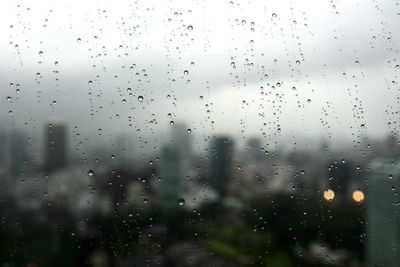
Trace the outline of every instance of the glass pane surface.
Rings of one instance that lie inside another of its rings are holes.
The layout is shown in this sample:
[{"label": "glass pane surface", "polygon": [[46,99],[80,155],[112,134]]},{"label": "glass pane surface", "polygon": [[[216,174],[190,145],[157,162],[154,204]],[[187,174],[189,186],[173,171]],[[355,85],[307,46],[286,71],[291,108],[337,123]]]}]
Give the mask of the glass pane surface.
[{"label": "glass pane surface", "polygon": [[2,1],[0,11],[0,267],[46,267],[61,266],[128,267],[203,267],[298,266],[381,267],[400,266],[400,147],[399,143],[400,81],[400,0],[262,1],[161,0],[13,1]]}]

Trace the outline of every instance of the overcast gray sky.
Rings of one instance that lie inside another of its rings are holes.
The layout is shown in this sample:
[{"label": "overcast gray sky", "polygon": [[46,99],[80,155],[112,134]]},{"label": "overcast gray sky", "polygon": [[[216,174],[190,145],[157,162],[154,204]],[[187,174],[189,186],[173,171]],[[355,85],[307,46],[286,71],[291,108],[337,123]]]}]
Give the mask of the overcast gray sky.
[{"label": "overcast gray sky", "polygon": [[[399,63],[400,11],[399,0],[378,1],[351,0],[345,1],[211,1],[61,1],[41,0],[37,1],[6,1],[0,11],[0,80],[1,92],[0,119],[7,124],[21,129],[26,122],[37,135],[48,119],[59,118],[88,136],[102,129],[104,138],[120,133],[134,132],[156,138],[165,131],[171,121],[185,121],[195,135],[226,133],[236,136],[263,135],[265,140],[282,136],[316,136],[356,140],[359,135],[382,136],[391,131],[398,132],[399,102]],[[20,84],[18,94],[16,84]]]}]

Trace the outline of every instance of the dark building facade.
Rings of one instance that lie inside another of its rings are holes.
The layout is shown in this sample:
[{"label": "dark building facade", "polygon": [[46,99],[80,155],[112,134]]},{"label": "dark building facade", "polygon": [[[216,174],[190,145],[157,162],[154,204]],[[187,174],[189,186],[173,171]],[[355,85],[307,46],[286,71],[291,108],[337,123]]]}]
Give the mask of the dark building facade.
[{"label": "dark building facade", "polygon": [[27,144],[25,135],[19,132],[13,132],[13,133],[9,135],[9,164],[10,170],[13,175],[18,176],[22,174],[23,170],[26,166],[27,160],[28,162]]},{"label": "dark building facade", "polygon": [[53,172],[59,169],[66,167],[67,163],[67,128],[65,124],[58,122],[56,123],[50,123],[46,128],[46,135],[45,145],[46,143],[45,152],[45,169],[47,173]]},{"label": "dark building facade", "polygon": [[176,208],[178,199],[182,196],[182,163],[179,148],[173,145],[168,145],[162,148],[160,159],[161,159],[160,164],[159,172],[162,179],[160,185],[157,189],[158,200],[163,208],[167,209]]},{"label": "dark building facade", "polygon": [[5,167],[6,163],[6,148],[7,142],[6,137],[6,133],[5,129],[0,126],[0,168]]},{"label": "dark building facade", "polygon": [[400,163],[392,163],[392,160],[387,158],[385,159],[380,158],[374,160],[371,164],[371,171],[368,176],[369,184],[368,182],[367,208],[367,222],[366,226],[367,240],[366,253],[368,266],[400,266],[400,252],[398,249],[400,245],[400,209],[398,205],[400,198],[397,190],[400,186]]},{"label": "dark building facade", "polygon": [[211,180],[211,184],[214,190],[222,197],[226,194],[227,189],[232,179],[232,172],[233,150],[233,142],[231,138],[226,136],[216,136],[212,141],[210,150],[211,154],[210,158],[211,160],[210,164]]}]

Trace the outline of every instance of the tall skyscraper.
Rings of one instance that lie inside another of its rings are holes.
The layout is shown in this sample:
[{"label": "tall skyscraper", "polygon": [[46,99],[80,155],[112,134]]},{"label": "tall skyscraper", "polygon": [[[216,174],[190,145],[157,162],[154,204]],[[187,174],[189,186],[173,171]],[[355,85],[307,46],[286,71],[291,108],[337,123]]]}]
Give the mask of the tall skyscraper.
[{"label": "tall skyscraper", "polygon": [[225,195],[230,182],[232,179],[232,172],[233,150],[233,142],[231,138],[226,136],[216,136],[212,141],[210,151],[211,155],[210,156],[211,163],[210,161],[211,183],[212,187],[216,190],[220,197],[222,197]]},{"label": "tall skyscraper", "polygon": [[385,149],[384,154],[388,156],[389,157],[399,157],[400,155],[400,148],[399,141],[397,135],[392,134],[388,136],[387,136],[384,147]]},{"label": "tall skyscraper", "polygon": [[368,266],[400,266],[400,212],[398,203],[400,199],[398,190],[400,190],[400,163],[393,164],[380,160],[375,160],[371,165],[371,174],[368,180],[369,194],[366,199],[367,203],[367,254]]},{"label": "tall skyscraper", "polygon": [[134,136],[136,135],[132,133],[126,134],[128,133],[124,133],[117,136],[115,154],[120,162],[130,164],[132,163],[132,160],[134,160],[140,156],[136,150],[137,150],[137,136]]},{"label": "tall skyscraper", "polygon": [[162,207],[170,209],[171,208],[177,207],[178,199],[182,197],[180,194],[182,193],[182,171],[180,155],[177,148],[171,145],[167,145],[162,149],[160,157],[160,168],[159,172],[161,179],[157,187],[157,194],[158,200]]},{"label": "tall skyscraper", "polygon": [[6,147],[7,143],[6,136],[6,132],[4,128],[0,126],[0,169],[4,167],[5,167],[6,163]]},{"label": "tall skyscraper", "polygon": [[183,123],[176,123],[172,125],[171,136],[171,140],[176,148],[177,148],[178,152],[180,155],[181,159],[186,159],[190,157],[191,155],[191,135],[188,131],[188,130],[187,126]]},{"label": "tall skyscraper", "polygon": [[251,137],[248,141],[246,147],[248,153],[247,153],[250,158],[252,161],[260,159],[262,157],[261,148],[261,140],[257,137]]},{"label": "tall skyscraper", "polygon": [[67,163],[67,128],[65,124],[61,122],[50,122],[46,127],[45,132],[46,130],[46,138],[45,142],[46,146],[45,151],[45,169],[47,173],[53,172],[60,169],[66,167]]},{"label": "tall skyscraper", "polygon": [[23,133],[17,132],[13,132],[9,134],[9,166],[10,170],[13,175],[17,176],[21,175],[28,159],[26,143],[26,138]]}]

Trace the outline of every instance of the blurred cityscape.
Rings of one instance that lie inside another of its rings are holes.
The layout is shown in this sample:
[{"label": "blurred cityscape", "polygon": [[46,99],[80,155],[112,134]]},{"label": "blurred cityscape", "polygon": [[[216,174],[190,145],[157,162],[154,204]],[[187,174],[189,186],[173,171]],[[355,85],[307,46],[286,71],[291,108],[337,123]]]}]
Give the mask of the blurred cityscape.
[{"label": "blurred cityscape", "polygon": [[227,135],[210,136],[203,151],[193,150],[193,133],[184,123],[174,122],[166,136],[166,142],[160,145],[157,153],[143,158],[135,149],[136,140],[126,136],[119,138],[114,150],[99,146],[92,155],[76,156],[76,151],[70,151],[70,135],[80,135],[64,121],[52,121],[44,126],[43,147],[43,159],[29,152],[30,139],[25,132],[0,128],[0,266],[91,266],[95,267],[162,266],[169,267],[192,266],[196,267],[215,266],[400,266],[400,225],[398,189],[400,185],[399,142],[396,135],[390,135],[384,140],[362,139],[358,145],[364,149],[356,151],[352,145],[340,148],[324,140],[314,140],[318,145],[311,148],[279,149],[270,152],[260,137],[254,136],[244,139],[244,146],[237,145],[242,141]]}]

